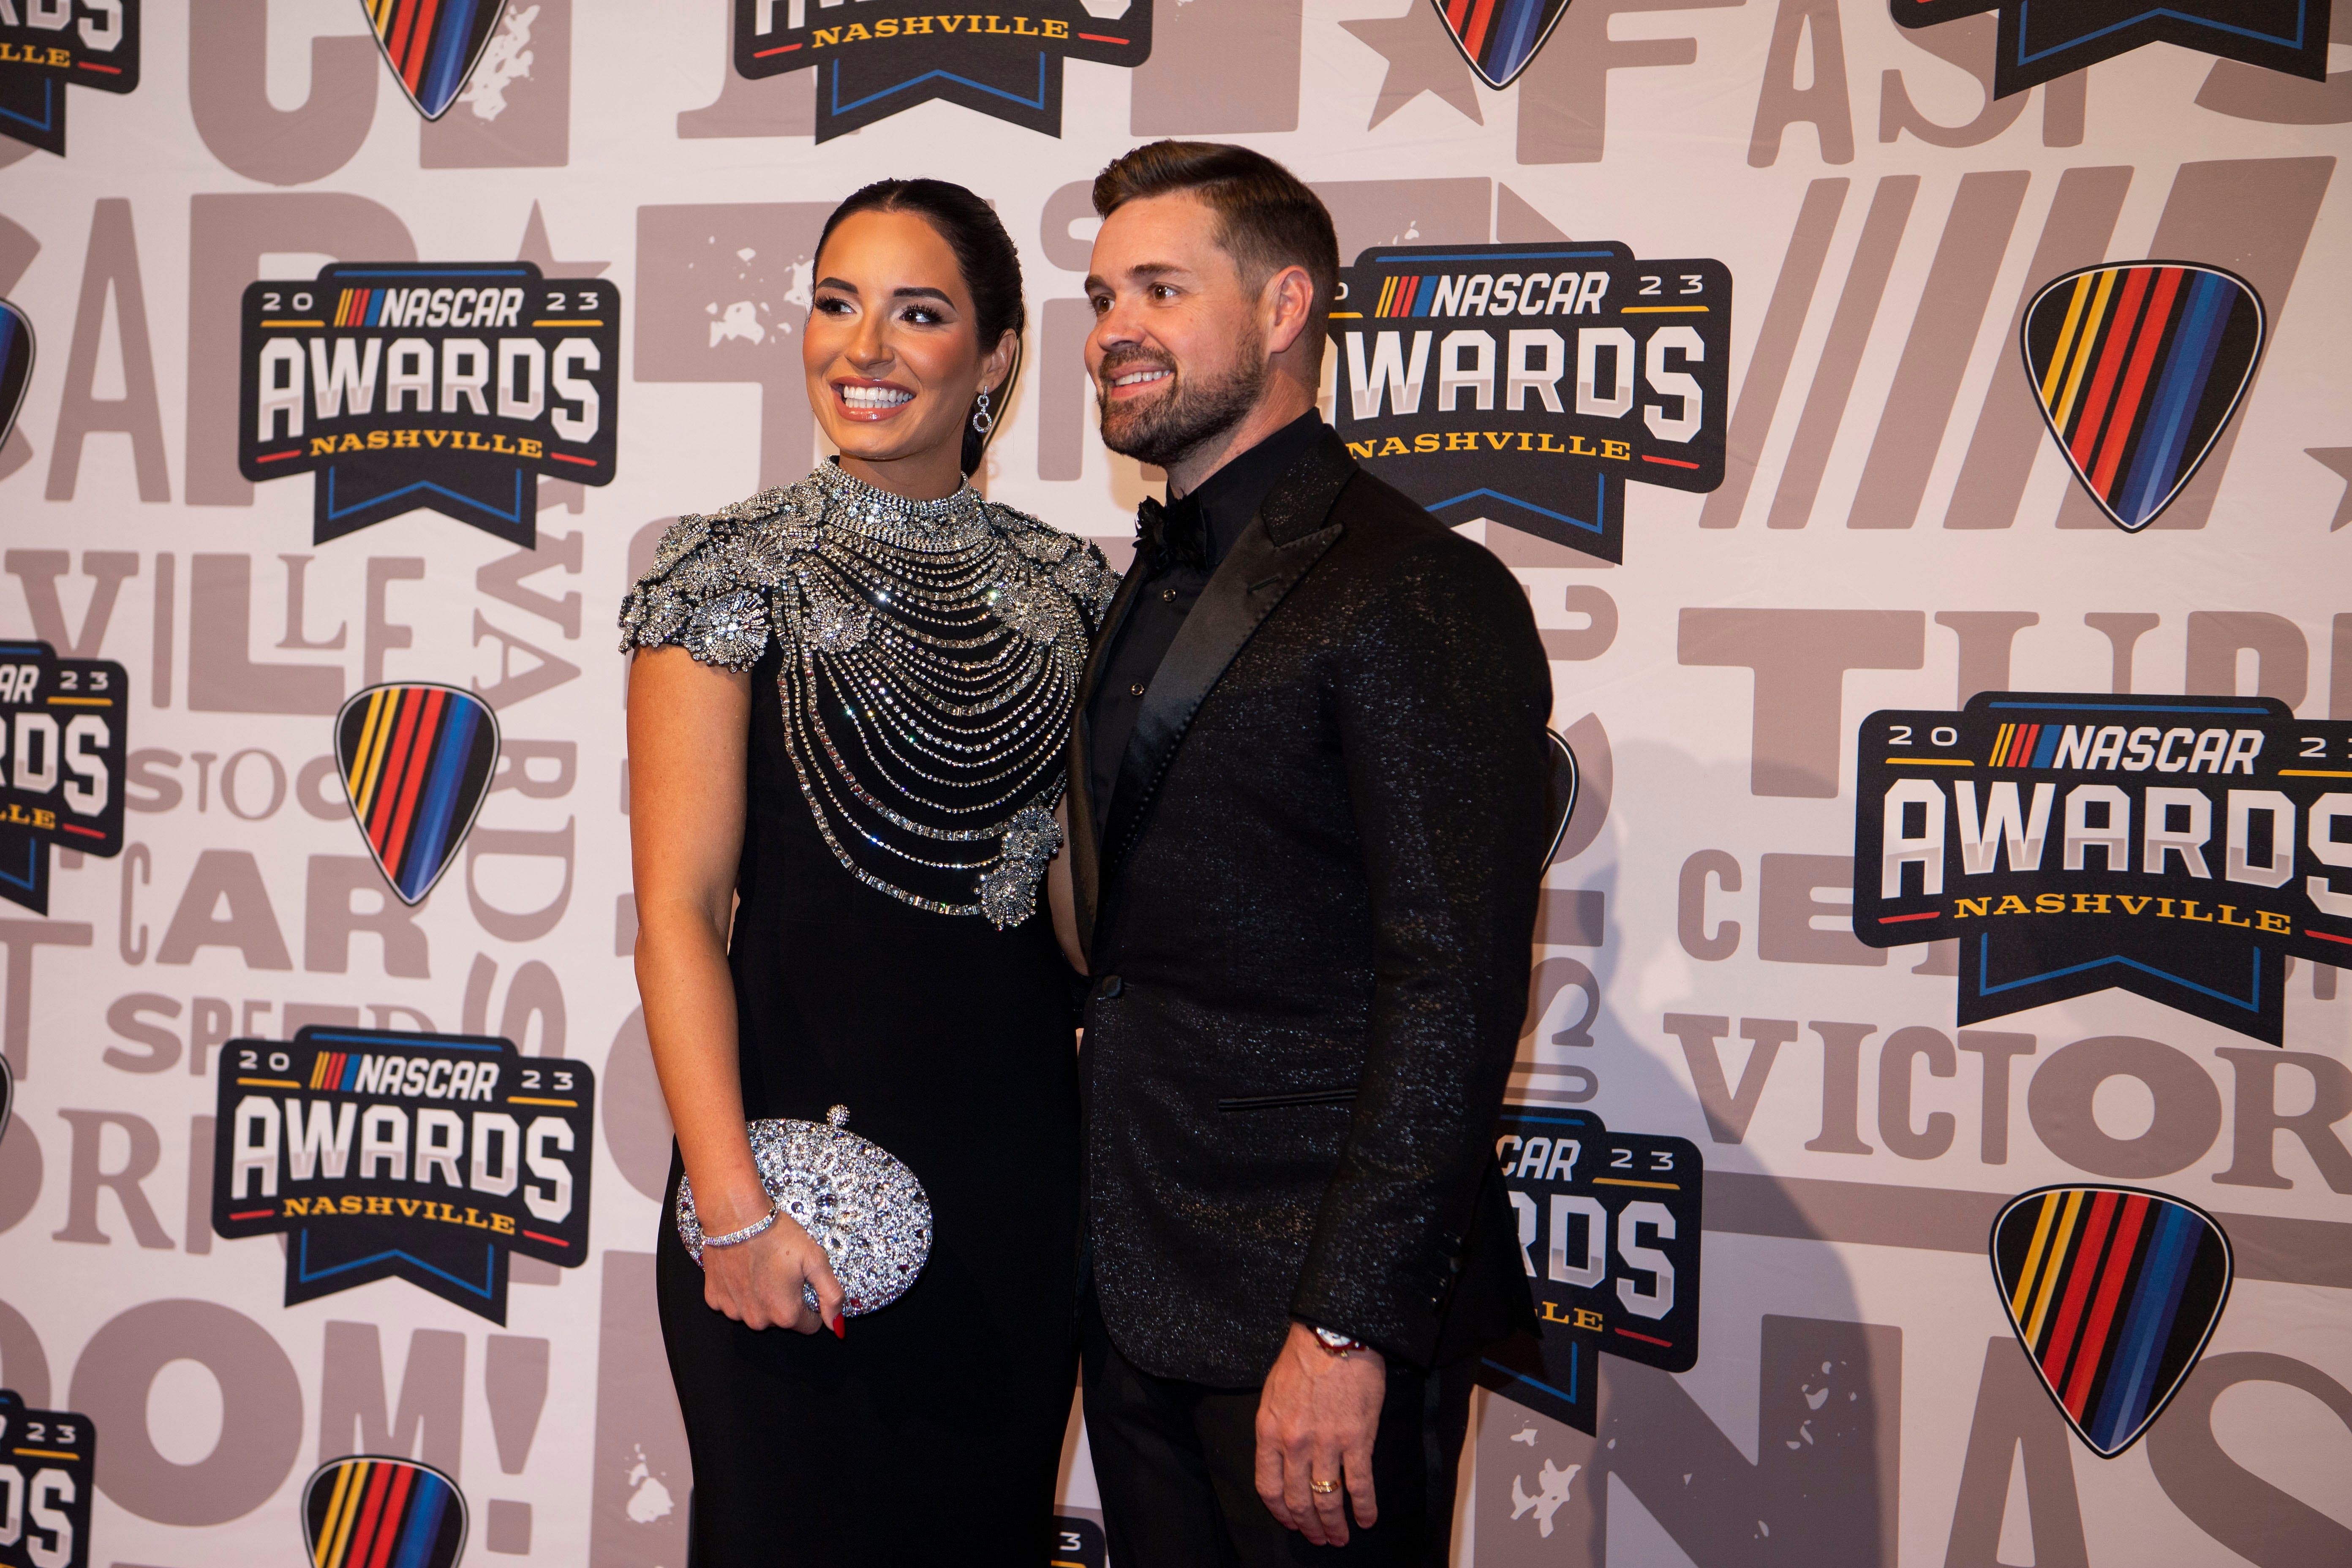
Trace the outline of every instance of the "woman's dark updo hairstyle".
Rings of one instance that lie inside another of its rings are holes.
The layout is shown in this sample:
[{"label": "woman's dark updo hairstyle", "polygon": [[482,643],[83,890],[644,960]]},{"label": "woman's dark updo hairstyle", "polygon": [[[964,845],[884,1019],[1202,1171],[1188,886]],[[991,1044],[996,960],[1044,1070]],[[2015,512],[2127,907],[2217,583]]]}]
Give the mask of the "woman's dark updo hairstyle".
[{"label": "woman's dark updo hairstyle", "polygon": [[[956,257],[961,279],[973,302],[976,330],[984,358],[1008,330],[1017,337],[1014,357],[1002,385],[990,391],[992,415],[1001,423],[1021,363],[1020,338],[1026,324],[1017,250],[992,208],[968,188],[946,181],[920,179],[876,181],[849,195],[828,216],[817,243],[818,257],[836,226],[847,216],[863,212],[911,212],[922,217],[940,235]],[[979,407],[976,400],[962,426],[961,466],[966,475],[978,473],[990,437],[973,428],[969,416]]]}]

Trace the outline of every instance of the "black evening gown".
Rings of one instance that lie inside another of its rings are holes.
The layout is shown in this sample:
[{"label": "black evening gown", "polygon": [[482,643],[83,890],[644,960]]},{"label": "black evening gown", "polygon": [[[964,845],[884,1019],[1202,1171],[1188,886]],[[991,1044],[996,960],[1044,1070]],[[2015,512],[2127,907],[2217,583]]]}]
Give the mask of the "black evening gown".
[{"label": "black evening gown", "polygon": [[787,656],[772,639],[753,669],[746,827],[730,950],[746,1116],[824,1120],[829,1106],[846,1105],[849,1129],[899,1157],[923,1184],[933,1209],[933,1249],[916,1284],[894,1304],[846,1321],[846,1337],[745,1328],[706,1305],[701,1274],[672,1223],[682,1163],[674,1154],[656,1267],[660,1316],[693,1459],[690,1563],[699,1568],[779,1564],[1043,1563],[1076,1370],[1075,1295],[1079,1207],[1077,1108],[1070,982],[1040,895],[1031,918],[1002,930],[984,918],[933,912],[869,887],[846,868],[821,835],[795,776],[777,683]]}]

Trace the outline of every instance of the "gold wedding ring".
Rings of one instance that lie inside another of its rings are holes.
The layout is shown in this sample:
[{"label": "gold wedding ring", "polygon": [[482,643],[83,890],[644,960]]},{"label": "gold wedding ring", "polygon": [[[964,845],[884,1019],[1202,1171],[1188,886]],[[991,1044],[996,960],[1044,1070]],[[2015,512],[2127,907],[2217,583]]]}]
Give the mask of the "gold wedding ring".
[{"label": "gold wedding ring", "polygon": [[1340,1481],[1334,1479],[1326,1480],[1310,1480],[1309,1485],[1310,1490],[1318,1495],[1328,1495],[1339,1490]]}]

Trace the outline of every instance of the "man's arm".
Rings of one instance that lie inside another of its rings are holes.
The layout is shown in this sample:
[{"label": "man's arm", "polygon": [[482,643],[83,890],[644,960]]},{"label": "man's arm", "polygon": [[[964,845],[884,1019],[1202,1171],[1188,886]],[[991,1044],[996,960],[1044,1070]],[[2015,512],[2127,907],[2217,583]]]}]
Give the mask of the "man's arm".
[{"label": "man's arm", "polygon": [[[1370,884],[1376,980],[1367,1053],[1349,1133],[1292,1303],[1295,1323],[1262,1392],[1256,1431],[1256,1489],[1275,1518],[1318,1544],[1339,1545],[1378,1519],[1370,1456],[1386,1388],[1386,1352],[1416,1365],[1431,1363],[1523,1017],[1539,868],[1549,668],[1523,594],[1498,561],[1448,535],[1408,553],[1383,599],[1360,621],[1339,704],[1342,753]],[[1325,1346],[1307,1324],[1365,1342],[1343,1355]]]},{"label": "man's arm", "polygon": [[1350,1334],[1411,1364],[1431,1363],[1522,1024],[1540,870],[1549,670],[1523,591],[1502,563],[1468,542],[1446,534],[1411,551],[1392,567],[1393,583],[1360,622],[1338,710],[1343,757],[1370,888],[1376,979],[1364,1067],[1349,1129],[1292,1303],[1295,1318]]}]

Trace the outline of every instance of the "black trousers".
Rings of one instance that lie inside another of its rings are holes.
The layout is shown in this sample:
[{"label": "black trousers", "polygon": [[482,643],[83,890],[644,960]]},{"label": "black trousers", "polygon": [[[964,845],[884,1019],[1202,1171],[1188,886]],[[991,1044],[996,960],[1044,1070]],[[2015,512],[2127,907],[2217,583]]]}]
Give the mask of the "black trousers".
[{"label": "black trousers", "polygon": [[1444,1568],[1448,1560],[1458,1463],[1465,1432],[1473,1379],[1469,1362],[1425,1374],[1391,1365],[1372,1455],[1378,1523],[1369,1531],[1351,1525],[1345,1547],[1317,1546],[1275,1520],[1255,1491],[1255,1422],[1261,1390],[1213,1387],[1150,1375],[1128,1362],[1110,1340],[1090,1286],[1080,1307],[1086,1427],[1104,1511],[1110,1560],[1120,1568],[1282,1568],[1294,1564],[1379,1564],[1388,1568]]}]

